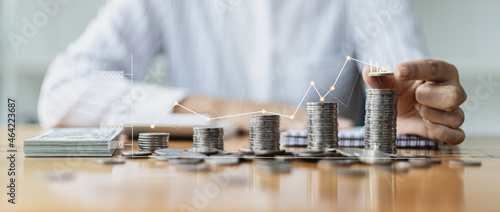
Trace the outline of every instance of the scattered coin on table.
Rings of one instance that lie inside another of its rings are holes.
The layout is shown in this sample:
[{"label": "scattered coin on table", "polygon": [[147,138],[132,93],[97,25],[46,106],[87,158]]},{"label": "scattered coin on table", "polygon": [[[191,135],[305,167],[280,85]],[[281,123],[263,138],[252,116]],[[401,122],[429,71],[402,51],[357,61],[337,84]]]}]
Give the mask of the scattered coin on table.
[{"label": "scattered coin on table", "polygon": [[124,156],[148,156],[152,154],[152,152],[148,151],[121,151],[121,155]]},{"label": "scattered coin on table", "polygon": [[253,153],[257,156],[272,156],[279,155],[285,153],[285,150],[258,150]]},{"label": "scattered coin on table", "polygon": [[122,157],[129,159],[145,159],[149,158],[149,156],[153,153],[149,151],[122,151],[121,154]]},{"label": "scattered coin on table", "polygon": [[199,153],[193,152],[183,152],[178,154],[179,158],[189,158],[204,159],[208,157],[207,155]]},{"label": "scattered coin on table", "polygon": [[185,150],[177,149],[158,149],[154,151],[155,154],[160,155],[177,155],[178,153],[182,153],[186,152]]},{"label": "scattered coin on table", "polygon": [[219,149],[215,148],[207,147],[196,147],[188,149],[188,152],[193,152],[208,155],[218,154],[219,153]]},{"label": "scattered coin on table", "polygon": [[253,150],[241,148],[238,150],[241,154],[252,155],[256,153],[253,151]]},{"label": "scattered coin on table", "polygon": [[368,76],[390,76],[394,75],[394,72],[380,71],[382,72],[370,72],[369,71]]}]

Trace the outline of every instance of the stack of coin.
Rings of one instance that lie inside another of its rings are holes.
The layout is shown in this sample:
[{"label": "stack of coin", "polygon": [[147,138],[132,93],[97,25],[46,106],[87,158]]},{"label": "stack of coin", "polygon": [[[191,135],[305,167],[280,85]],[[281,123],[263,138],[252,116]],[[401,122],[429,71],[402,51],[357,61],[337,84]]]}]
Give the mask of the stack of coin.
[{"label": "stack of coin", "polygon": [[338,148],[338,104],[335,102],[307,102],[307,124],[308,149],[319,150],[330,148]]},{"label": "stack of coin", "polygon": [[365,149],[377,150],[392,154],[396,152],[396,130],[397,112],[398,94],[397,90],[391,89],[368,89],[366,96],[367,98],[365,108],[366,112],[365,117]]},{"label": "stack of coin", "polygon": [[152,152],[157,149],[160,149],[169,148],[169,133],[140,133],[139,136],[138,140],[139,150],[142,151],[152,151]]},{"label": "stack of coin", "polygon": [[279,150],[280,146],[280,115],[262,114],[256,115],[250,115],[249,132],[249,139],[250,149],[255,151],[266,150]]},{"label": "stack of coin", "polygon": [[217,127],[194,127],[193,130],[194,134],[193,135],[193,142],[194,148],[201,148],[205,147],[214,148],[222,150],[224,149],[224,139],[223,141],[224,132],[223,128]]}]

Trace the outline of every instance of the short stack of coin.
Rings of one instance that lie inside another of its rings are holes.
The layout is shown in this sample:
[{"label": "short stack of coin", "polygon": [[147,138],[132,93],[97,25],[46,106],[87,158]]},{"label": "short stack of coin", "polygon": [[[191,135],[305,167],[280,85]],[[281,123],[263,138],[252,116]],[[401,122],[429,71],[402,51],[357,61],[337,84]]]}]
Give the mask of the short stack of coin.
[{"label": "short stack of coin", "polygon": [[307,102],[307,113],[308,149],[318,150],[322,150],[328,148],[338,148],[338,104],[335,102]]},{"label": "short stack of coin", "polygon": [[139,136],[138,140],[139,150],[142,151],[153,151],[157,149],[169,148],[169,133],[140,133]]},{"label": "short stack of coin", "polygon": [[397,112],[398,94],[397,90],[391,89],[368,89],[366,95],[367,98],[365,108],[366,112],[365,117],[365,149],[377,150],[392,154],[396,152],[396,130]]},{"label": "short stack of coin", "polygon": [[279,150],[280,146],[280,115],[264,114],[259,114],[257,115],[250,115],[249,132],[249,137],[250,149],[255,151],[266,150]]},{"label": "short stack of coin", "polygon": [[193,135],[193,144],[194,148],[201,148],[205,147],[214,148],[222,150],[224,149],[224,139],[223,141],[224,132],[223,128],[219,127],[194,127],[193,130],[194,134]]}]

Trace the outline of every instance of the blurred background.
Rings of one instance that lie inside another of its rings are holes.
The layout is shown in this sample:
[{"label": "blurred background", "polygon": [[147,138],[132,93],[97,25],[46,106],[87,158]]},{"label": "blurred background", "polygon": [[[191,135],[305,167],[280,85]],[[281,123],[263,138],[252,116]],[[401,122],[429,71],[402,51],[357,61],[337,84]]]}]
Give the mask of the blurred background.
[{"label": "blurred background", "polygon": [[[500,72],[495,64],[496,59],[500,59],[500,14],[497,10],[500,6],[500,1],[494,0],[471,1],[463,0],[411,0],[414,11],[421,24],[422,33],[432,58],[444,60],[456,65],[459,70],[462,84],[467,92],[469,98],[462,108],[466,113],[467,117],[463,127],[468,135],[481,136],[500,136],[500,113],[496,110],[500,102]],[[70,42],[78,38],[88,24],[97,14],[101,6],[105,4],[106,0],[60,0],[59,9],[52,14],[46,14],[39,4],[48,0],[0,0],[0,75],[1,101],[0,110],[5,112],[0,113],[1,123],[6,124],[6,103],[8,95],[14,97],[17,101],[17,123],[37,123],[37,104],[40,86],[48,66],[56,54],[64,50]],[[36,16],[44,15],[40,13],[45,13],[48,17],[46,21],[37,23],[36,30],[28,37],[18,41],[23,43],[16,48],[11,45],[8,36],[14,34],[21,35],[22,27],[26,20],[31,20]]]}]

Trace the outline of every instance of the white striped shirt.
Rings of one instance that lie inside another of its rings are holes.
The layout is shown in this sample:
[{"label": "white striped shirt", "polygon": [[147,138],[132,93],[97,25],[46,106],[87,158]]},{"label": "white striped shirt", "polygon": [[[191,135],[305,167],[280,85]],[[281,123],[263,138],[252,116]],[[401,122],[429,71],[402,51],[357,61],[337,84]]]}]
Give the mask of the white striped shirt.
[{"label": "white striped shirt", "polygon": [[[42,87],[38,109],[40,121],[44,126],[95,126],[105,121],[129,115],[132,108],[136,114],[162,114],[175,101],[179,101],[191,93],[245,100],[263,103],[271,101],[297,105],[313,79],[322,94],[329,89],[337,77],[347,55],[365,61],[371,61],[392,69],[398,63],[425,57],[425,52],[408,2],[396,0],[209,0],[117,0],[109,2],[89,25],[81,37],[52,62]],[[327,97],[327,101],[339,101],[341,114],[358,122],[362,119],[364,85],[358,71],[364,65],[350,61],[346,66],[336,85],[336,90]],[[120,70],[125,71],[126,79],[101,79],[92,77],[92,73],[103,70]],[[166,55],[168,63],[167,73],[159,77],[151,63],[157,55]],[[312,90],[305,101],[318,101],[318,96]],[[160,82],[161,86],[151,85],[152,78]],[[133,86],[130,79],[132,75],[131,57],[133,57]]]}]

